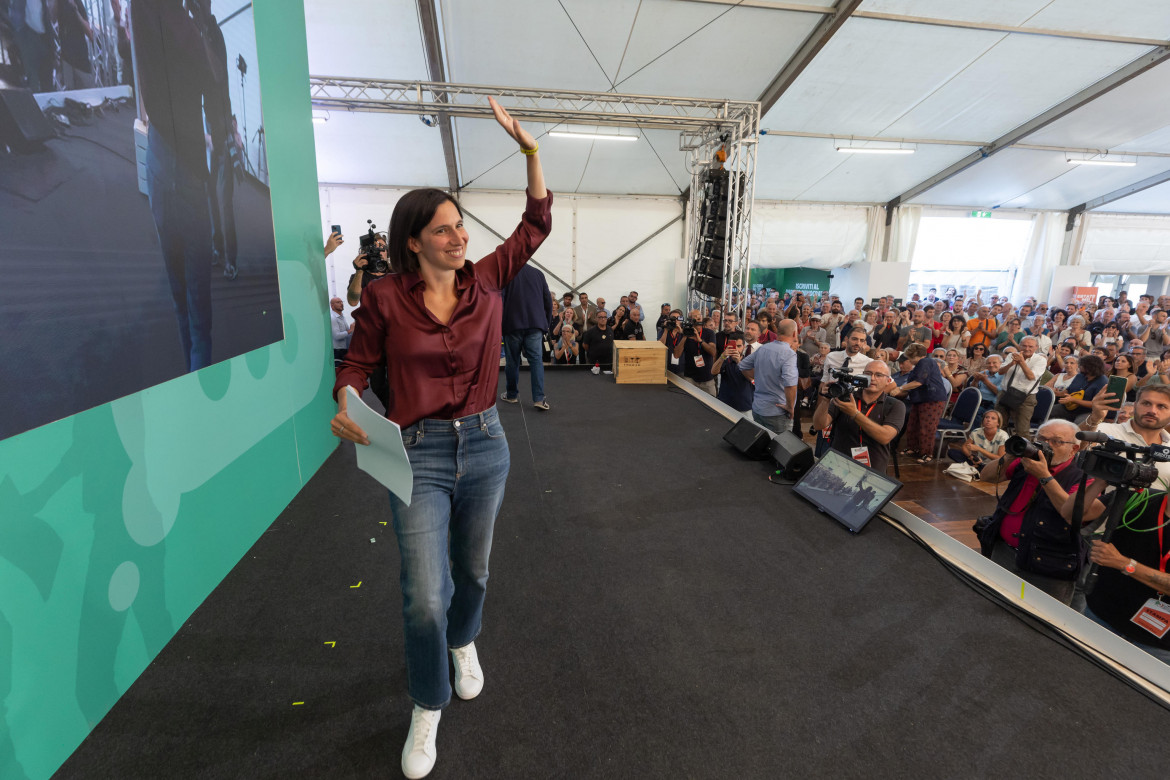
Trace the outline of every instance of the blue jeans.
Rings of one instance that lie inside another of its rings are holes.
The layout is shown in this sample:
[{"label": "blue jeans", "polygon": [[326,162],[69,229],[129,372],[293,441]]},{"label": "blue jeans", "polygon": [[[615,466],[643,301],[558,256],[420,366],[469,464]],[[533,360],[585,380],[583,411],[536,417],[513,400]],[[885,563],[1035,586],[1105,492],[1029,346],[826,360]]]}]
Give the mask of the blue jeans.
[{"label": "blue jeans", "polygon": [[426,419],[401,430],[413,473],[413,497],[409,507],[391,493],[390,504],[400,553],[406,662],[409,693],[415,704],[427,709],[442,709],[452,698],[447,650],[469,645],[480,633],[494,523],[503,498],[511,456],[495,407],[484,412],[452,421]]},{"label": "blue jeans", "polygon": [[530,372],[532,399],[534,403],[544,400],[544,368],[542,360],[542,347],[543,329],[532,328],[524,330],[506,333],[504,337],[506,364],[505,363],[506,394],[508,398],[517,398],[519,391],[518,386],[519,380],[521,347],[529,364]]},{"label": "blue jeans", "polygon": [[764,416],[752,411],[752,417],[755,422],[768,429],[776,433],[780,433],[786,431],[791,431],[792,427],[792,419],[787,413],[783,412],[777,415]]},{"label": "blue jeans", "polygon": [[184,171],[173,150],[151,124],[149,131],[146,165],[150,206],[158,234],[179,328],[180,339],[188,372],[211,365],[211,334],[212,312],[210,285],[212,254],[212,236],[208,206],[206,182]]}]

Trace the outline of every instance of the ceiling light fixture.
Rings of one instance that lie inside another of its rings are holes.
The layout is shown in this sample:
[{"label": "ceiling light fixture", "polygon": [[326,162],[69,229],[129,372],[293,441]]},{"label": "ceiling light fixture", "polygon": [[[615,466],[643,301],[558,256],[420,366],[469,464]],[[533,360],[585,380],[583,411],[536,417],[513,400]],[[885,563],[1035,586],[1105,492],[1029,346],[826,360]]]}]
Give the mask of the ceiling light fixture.
[{"label": "ceiling light fixture", "polygon": [[639,140],[637,135],[627,135],[607,134],[552,130],[547,135],[558,137],[597,140],[626,141],[631,142]]},{"label": "ceiling light fixture", "polygon": [[1102,157],[1086,158],[1066,157],[1066,163],[1074,165],[1096,165],[1100,166],[1133,167],[1138,163],[1134,159]]},{"label": "ceiling light fixture", "polygon": [[879,147],[847,146],[837,145],[836,150],[841,153],[860,154],[902,154],[900,155],[912,154],[916,151],[914,148],[900,147]]}]

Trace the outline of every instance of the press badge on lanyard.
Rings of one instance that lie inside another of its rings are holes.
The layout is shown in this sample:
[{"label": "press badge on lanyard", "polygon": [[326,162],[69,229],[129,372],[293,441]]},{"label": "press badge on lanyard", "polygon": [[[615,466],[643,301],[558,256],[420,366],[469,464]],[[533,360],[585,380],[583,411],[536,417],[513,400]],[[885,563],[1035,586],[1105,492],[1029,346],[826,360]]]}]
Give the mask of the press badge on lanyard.
[{"label": "press badge on lanyard", "polygon": [[[1130,621],[1154,635],[1158,639],[1165,637],[1170,628],[1170,605],[1162,601],[1164,594],[1159,593],[1157,597],[1148,599]],[[1166,513],[1167,499],[1163,498],[1162,509],[1159,518],[1163,523],[1158,528],[1159,554],[1159,570],[1165,573],[1168,559],[1170,559],[1170,552],[1165,552],[1163,540],[1163,530],[1166,524]]]},{"label": "press badge on lanyard", "polygon": [[[863,438],[859,435],[859,446],[851,448],[851,457],[856,461],[867,467],[872,466],[867,446],[864,445]],[[868,418],[876,406],[876,402],[870,406],[865,415]],[[861,404],[859,400],[857,403],[859,413],[861,408]]]}]

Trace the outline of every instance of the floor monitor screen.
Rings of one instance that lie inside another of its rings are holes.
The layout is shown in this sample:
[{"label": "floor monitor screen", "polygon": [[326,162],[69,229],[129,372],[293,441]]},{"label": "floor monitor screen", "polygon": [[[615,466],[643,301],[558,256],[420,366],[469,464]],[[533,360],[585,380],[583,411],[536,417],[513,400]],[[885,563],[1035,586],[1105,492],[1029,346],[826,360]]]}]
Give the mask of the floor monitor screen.
[{"label": "floor monitor screen", "polygon": [[900,482],[865,466],[837,451],[830,449],[794,486],[795,492],[841,523],[852,532],[858,533],[902,487]]}]

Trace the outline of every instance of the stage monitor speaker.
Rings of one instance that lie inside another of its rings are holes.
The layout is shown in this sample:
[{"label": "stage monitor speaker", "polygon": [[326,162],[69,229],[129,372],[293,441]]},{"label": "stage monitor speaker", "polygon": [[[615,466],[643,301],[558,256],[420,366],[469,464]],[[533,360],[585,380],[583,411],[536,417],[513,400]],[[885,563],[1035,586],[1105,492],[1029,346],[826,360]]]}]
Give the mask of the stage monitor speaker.
[{"label": "stage monitor speaker", "polygon": [[763,459],[767,457],[770,438],[768,431],[750,420],[742,418],[723,436],[724,440],[731,444],[740,452],[749,457],[757,459]]},{"label": "stage monitor speaker", "polygon": [[814,465],[814,455],[812,449],[793,433],[789,431],[784,431],[771,441],[770,452],[773,459],[786,476],[794,479],[802,475]]},{"label": "stage monitor speaker", "polygon": [[50,122],[44,115],[30,90],[3,88],[0,92],[0,143],[16,151],[30,151],[41,147],[44,141],[55,137],[55,132]]}]

